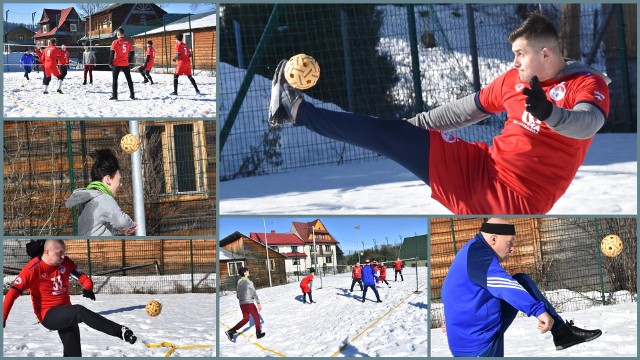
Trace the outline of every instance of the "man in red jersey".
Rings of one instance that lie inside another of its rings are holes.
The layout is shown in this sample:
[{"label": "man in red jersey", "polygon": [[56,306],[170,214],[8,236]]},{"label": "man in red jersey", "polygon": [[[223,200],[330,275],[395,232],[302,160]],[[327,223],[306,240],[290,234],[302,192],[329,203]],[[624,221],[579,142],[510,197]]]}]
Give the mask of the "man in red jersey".
[{"label": "man in red jersey", "polygon": [[43,62],[41,61],[43,60],[42,56],[43,56],[41,48],[35,47],[34,53],[36,56],[34,68],[37,73],[39,73],[40,67],[41,67]]},{"label": "man in red jersey", "polygon": [[57,92],[61,94],[63,93],[61,89],[63,76],[61,74],[59,69],[58,64],[62,55],[61,51],[56,47],[56,39],[50,39],[48,47],[44,49],[43,54],[44,72],[43,85],[45,85],[44,94],[48,94],[48,87],[50,83],[52,76],[56,76],[58,79],[58,87]]},{"label": "man in red jersey", "polygon": [[60,57],[58,59],[58,65],[60,73],[61,74],[60,81],[64,80],[66,76],[68,71],[69,57],[69,53],[66,49],[66,45],[62,44],[64,45],[61,45],[60,53]]},{"label": "man in red jersey", "polygon": [[124,74],[128,84],[130,95],[130,99],[135,100],[134,89],[129,66],[133,60],[134,54],[134,50],[132,44],[124,36],[124,28],[117,28],[117,39],[113,41],[111,47],[109,63],[112,70],[112,95],[110,100],[118,100],[117,82],[119,74],[122,70]]},{"label": "man in red jersey", "polygon": [[362,267],[358,261],[354,267],[353,266],[352,273],[352,283],[351,285],[350,292],[353,292],[354,285],[357,283],[359,284],[361,292],[363,290],[362,279]]},{"label": "man in red jersey", "polygon": [[144,65],[140,66],[139,70],[144,79],[143,83],[148,83],[149,81],[152,86],[154,83],[150,75],[150,71],[152,70],[154,64],[155,56],[155,49],[153,48],[153,44],[152,40],[148,40],[146,46],[147,44],[147,49],[145,55],[145,60]]},{"label": "man in red jersey", "polygon": [[34,312],[40,323],[49,330],[58,332],[63,345],[63,356],[68,357],[72,356],[77,357],[81,356],[80,332],[78,324],[83,322],[88,326],[94,329],[124,340],[132,345],[137,339],[131,330],[89,310],[81,305],[71,305],[69,293],[69,278],[73,277],[83,286],[83,296],[95,301],[92,280],[78,268],[74,262],[66,256],[66,246],[62,240],[46,240],[40,254],[27,263],[13,282],[4,299],[4,314],[3,325],[6,326],[8,316],[15,301],[26,289],[30,292]]},{"label": "man in red jersey", "polygon": [[396,261],[392,264],[394,264],[395,276],[395,280],[397,283],[397,277],[399,273],[401,277],[401,281],[403,281],[402,268],[403,270],[404,265],[401,259],[398,257]]},{"label": "man in red jersey", "polygon": [[183,34],[177,34],[175,38],[176,38],[175,55],[172,60],[175,62],[177,61],[177,65],[174,74],[173,84],[174,86],[174,92],[170,95],[177,95],[178,83],[178,78],[182,75],[186,75],[193,86],[195,88],[196,94],[200,94],[200,92],[195,81],[192,76],[191,63],[191,52],[189,48],[183,41]]},{"label": "man in red jersey", "polygon": [[[514,55],[513,68],[476,93],[420,114],[406,121],[392,121],[354,114],[319,109],[304,101],[302,93],[289,85],[284,77],[285,60],[281,61],[274,75],[268,121],[273,126],[286,123],[303,126],[321,135],[365,148],[386,156],[402,165],[431,187],[432,197],[456,214],[546,214],[567,189],[584,159],[595,134],[602,127],[609,111],[608,78],[587,66],[563,58],[556,29],[546,17],[533,12],[509,37]],[[469,143],[444,132],[475,124],[491,115],[507,112],[507,120],[501,134],[495,137],[491,146],[481,142]]]}]

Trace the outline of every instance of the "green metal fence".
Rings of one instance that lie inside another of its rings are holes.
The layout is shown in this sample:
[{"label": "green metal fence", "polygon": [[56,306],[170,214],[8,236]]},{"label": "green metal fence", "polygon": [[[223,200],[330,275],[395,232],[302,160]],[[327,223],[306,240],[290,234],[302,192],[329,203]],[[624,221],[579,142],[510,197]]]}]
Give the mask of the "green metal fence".
[{"label": "green metal fence", "polygon": [[[120,138],[129,132],[129,123],[124,121],[18,121],[4,123],[4,234],[12,236],[77,235],[77,213],[63,206],[74,189],[87,186],[91,182],[92,152],[103,147],[115,150],[120,163],[123,182],[115,198],[122,209],[133,218],[131,175],[131,157],[120,149]],[[215,150],[216,144],[215,121],[140,121],[142,171],[147,235],[202,235],[213,236],[215,232],[216,157]]]},{"label": "green metal fence", "polygon": [[[529,274],[538,285],[558,312],[582,310],[590,307],[637,301],[637,218],[539,218],[537,219],[510,219],[516,226],[515,253],[502,266],[511,274],[522,272]],[[432,327],[438,327],[442,324],[443,312],[440,297],[441,286],[450,265],[457,251],[479,231],[483,219],[432,219],[430,235],[431,245],[431,294],[432,298],[431,319]],[[623,250],[617,257],[608,257],[600,251],[601,239],[610,234],[617,234],[623,240]]]},{"label": "green metal fence", "polygon": [[[622,11],[635,13],[636,4],[617,6],[597,4],[578,4],[578,12],[570,12],[561,5],[493,4],[389,5],[341,4],[237,4],[221,6],[219,76],[221,80],[218,100],[221,122],[220,145],[221,152],[220,177],[222,181],[242,177],[282,172],[300,167],[375,159],[377,154],[318,136],[305,129],[289,126],[269,128],[266,121],[272,75],[279,60],[300,53],[312,55],[319,63],[321,69],[318,84],[306,91],[307,99],[317,106],[399,120],[438,106],[476,91],[512,67],[513,55],[506,35],[520,24],[527,12],[540,8],[557,24],[579,23],[579,29],[569,33],[566,42],[580,60],[611,76],[611,114],[603,131],[636,131],[636,109],[635,18],[617,17]],[[465,140],[490,142],[501,129],[505,116],[495,116],[479,124],[454,132]],[[626,53],[619,48],[625,44],[628,48]]]},{"label": "green metal fence", "polygon": [[[215,240],[150,240],[65,240],[67,256],[94,281],[94,291],[99,294],[121,294],[144,293],[150,294],[165,293],[187,293],[191,292],[214,293],[216,285]],[[3,241],[4,287],[5,291],[19,272],[30,259],[26,253],[25,246],[28,240],[12,239]],[[79,285],[72,280],[70,294],[81,294]]]}]

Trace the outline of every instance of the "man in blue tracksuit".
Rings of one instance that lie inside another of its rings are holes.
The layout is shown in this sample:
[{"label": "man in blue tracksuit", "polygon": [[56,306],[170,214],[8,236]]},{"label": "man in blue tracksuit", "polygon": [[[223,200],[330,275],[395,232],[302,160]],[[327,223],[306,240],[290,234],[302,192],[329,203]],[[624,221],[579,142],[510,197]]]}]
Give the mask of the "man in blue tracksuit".
[{"label": "man in blue tracksuit", "polygon": [[365,265],[362,270],[362,281],[364,286],[362,298],[362,301],[364,304],[366,296],[367,288],[371,288],[375,295],[378,303],[382,302],[380,299],[379,294],[376,288],[376,283],[378,282],[378,278],[375,273],[374,269],[372,268],[369,260],[368,259],[365,261]]},{"label": "man in blue tracksuit", "polygon": [[454,356],[463,356],[500,357],[504,356],[504,334],[519,311],[538,318],[538,329],[543,333],[551,331],[556,349],[561,350],[577,344],[595,339],[601,335],[601,330],[585,330],[574,326],[572,321],[565,323],[542,294],[533,281],[525,274],[509,275],[499,263],[507,260],[514,250],[515,226],[502,219],[493,218],[483,224],[478,234],[461,249],[455,257],[445,279],[442,290],[447,335],[449,347]]},{"label": "man in blue tracksuit", "polygon": [[25,53],[21,56],[20,64],[24,71],[24,76],[28,81],[29,79],[29,74],[32,70],[32,67],[35,61],[35,56],[31,53],[31,49],[27,49]]}]

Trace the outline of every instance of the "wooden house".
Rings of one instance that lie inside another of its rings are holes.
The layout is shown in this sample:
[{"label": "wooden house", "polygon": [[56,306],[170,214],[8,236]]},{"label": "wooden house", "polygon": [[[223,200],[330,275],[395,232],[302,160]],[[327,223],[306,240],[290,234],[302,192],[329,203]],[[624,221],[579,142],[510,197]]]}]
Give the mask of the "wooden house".
[{"label": "wooden house", "polygon": [[74,7],[70,7],[61,10],[53,9],[44,9],[39,22],[40,28],[33,37],[38,47],[47,47],[49,39],[56,39],[57,45],[76,45],[83,34],[84,23],[80,18]]},{"label": "wooden house", "polygon": [[154,24],[162,22],[163,17],[168,13],[155,4],[147,3],[115,3],[85,18],[87,26],[86,35],[80,40],[87,43],[90,39],[92,42],[99,41],[99,45],[110,45],[113,40],[117,37],[116,30],[121,27],[125,30],[125,35],[128,36],[142,31],[147,28],[147,23]]},{"label": "wooden house", "polygon": [[[175,53],[174,49],[176,43],[175,36],[178,34],[183,34],[183,40],[190,48],[192,52],[192,65],[194,69],[201,69],[214,70],[216,66],[216,15],[215,10],[201,14],[189,15],[184,16],[179,19],[167,24],[162,25],[152,29],[147,29],[143,32],[138,33],[132,36],[133,41],[136,49],[144,49],[148,40],[153,41],[153,45],[156,52],[155,67],[166,67],[171,68],[176,65],[171,60]],[[140,56],[141,61],[143,57],[141,51]]]},{"label": "wooden house", "polygon": [[[119,144],[120,138],[129,132],[128,121],[103,121],[97,122],[75,121],[18,121],[4,123],[4,235],[74,235],[75,210],[63,207],[65,202],[75,188],[86,187],[91,181],[92,151],[103,148],[114,149],[119,159],[124,183],[120,189],[116,200],[125,213],[133,217],[131,177],[131,157],[121,150]],[[213,236],[215,232],[216,195],[216,160],[215,121],[155,121],[151,122],[140,122],[142,171],[147,235]]]},{"label": "wooden house", "polygon": [[282,285],[287,283],[285,267],[285,256],[271,249],[267,248],[262,244],[236,231],[232,234],[219,241],[220,250],[224,249],[227,252],[220,254],[225,256],[225,260],[220,262],[220,271],[218,275],[220,279],[220,289],[223,291],[231,291],[236,289],[236,285],[239,278],[237,271],[238,267],[247,267],[250,271],[250,278],[253,282],[256,288]]},{"label": "wooden house", "polygon": [[[35,45],[34,38],[35,32],[32,31],[21,25],[20,25],[6,32],[4,36],[4,43],[7,44],[31,45]],[[23,52],[27,47],[20,47],[17,51]]]}]

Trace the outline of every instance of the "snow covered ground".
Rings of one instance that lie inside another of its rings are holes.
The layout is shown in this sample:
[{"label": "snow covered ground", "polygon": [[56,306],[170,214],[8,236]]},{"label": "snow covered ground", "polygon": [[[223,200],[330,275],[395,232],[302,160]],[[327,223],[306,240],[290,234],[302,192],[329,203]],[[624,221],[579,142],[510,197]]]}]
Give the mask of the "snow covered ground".
[{"label": "snow covered ground", "polygon": [[[138,337],[138,341],[132,345],[114,337],[109,336],[80,324],[83,356],[134,357],[163,357],[172,347],[147,348],[143,343],[154,344],[169,342],[175,346],[208,345],[208,348],[194,348],[176,349],[171,357],[215,357],[215,334],[216,330],[215,315],[215,294],[194,294],[150,295],[144,294],[122,295],[104,295],[97,293],[95,302],[80,296],[71,296],[72,304],[80,304],[114,321],[131,328]],[[4,333],[4,357],[62,357],[62,345],[57,333],[48,330],[38,323],[32,309],[29,295],[17,299],[9,315]],[[144,308],[146,303],[153,299],[158,300],[163,306],[161,314],[157,318],[148,317]]]},{"label": "snow covered ground", "polygon": [[[448,210],[431,198],[430,188],[401,166],[388,159],[382,159],[377,161],[312,167],[281,174],[253,177],[221,182],[219,188],[220,214],[281,214],[284,208],[288,214],[322,214],[326,215],[341,214],[359,215],[380,214],[450,214]],[[613,134],[597,134],[584,162],[571,185],[548,214],[585,215],[594,214],[605,215],[637,214],[637,133],[617,133]]]},{"label": "snow covered ground", "polygon": [[120,74],[118,81],[119,101],[109,101],[112,89],[112,74],[108,71],[93,71],[94,80],[93,85],[83,85],[83,71],[71,69],[63,82],[62,88],[63,94],[56,93],[58,82],[56,78],[52,78],[48,94],[43,94],[44,87],[42,84],[43,72],[37,73],[31,72],[29,82],[18,72],[6,72],[2,75],[4,79],[3,102],[3,115],[8,118],[46,117],[79,118],[108,117],[140,118],[157,117],[161,118],[172,117],[181,117],[212,118],[216,116],[216,78],[203,72],[194,74],[194,78],[202,94],[198,96],[186,76],[179,77],[178,96],[169,95],[173,90],[173,74],[151,73],[156,85],[142,84],[143,78],[138,72],[132,72],[136,100],[129,99],[129,91],[124,75]]},{"label": "snow covered ground", "polygon": [[[637,358],[637,303],[620,304],[603,307],[595,307],[580,311],[559,313],[564,320],[573,320],[576,326],[587,329],[601,329],[603,333],[601,337],[589,342],[577,345],[561,351],[555,350],[551,333],[540,334],[536,327],[538,322],[535,318],[517,317],[505,335],[505,357],[569,357],[598,358],[616,356]],[[431,357],[451,357],[445,333],[440,329],[431,329]]]},{"label": "snow covered ground", "polygon": [[[375,295],[369,289],[366,303],[361,302],[361,293],[356,285],[353,293],[348,292],[351,282],[350,274],[330,275],[322,279],[322,289],[319,289],[320,279],[316,277],[313,284],[313,298],[316,304],[303,304],[299,283],[257,290],[263,307],[261,315],[266,336],[258,341],[255,336],[255,329],[251,323],[247,324],[236,337],[234,343],[228,341],[223,332],[235,325],[242,318],[235,292],[220,297],[220,355],[226,357],[246,356],[255,357],[275,356],[300,357],[315,356],[326,357],[335,356],[358,357],[427,357],[427,317],[428,295],[426,290],[427,278],[427,268],[421,267],[419,271],[417,284],[415,268],[405,268],[404,281],[393,282],[393,271],[388,272],[390,288],[383,284],[378,287],[382,303],[375,303]],[[414,295],[417,286],[423,292]]]}]

